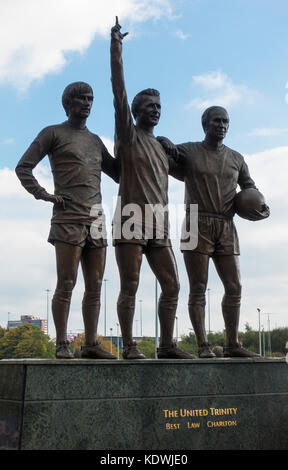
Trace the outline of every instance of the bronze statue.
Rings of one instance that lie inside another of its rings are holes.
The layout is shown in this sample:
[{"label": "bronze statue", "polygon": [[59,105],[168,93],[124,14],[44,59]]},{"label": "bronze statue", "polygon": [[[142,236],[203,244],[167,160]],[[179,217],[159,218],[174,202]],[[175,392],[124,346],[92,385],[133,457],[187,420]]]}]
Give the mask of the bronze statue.
[{"label": "bronze statue", "polygon": [[[175,146],[168,138],[158,137],[167,152],[175,157],[174,166],[170,171],[173,176],[185,182],[186,228],[186,232],[190,231],[189,208],[190,204],[198,204],[198,246],[193,249],[182,249],[190,287],[189,300],[188,304],[190,317],[198,343],[198,353],[200,358],[211,358],[215,356],[209,345],[205,329],[205,296],[208,278],[209,259],[212,258],[219,276],[223,284],[225,292],[222,302],[222,310],[226,332],[226,346],[224,350],[224,357],[253,357],[255,354],[243,348],[238,339],[238,330],[241,296],[241,288],[239,262],[239,245],[237,233],[233,220],[235,212],[234,201],[238,183],[242,191],[246,188],[255,188],[255,184],[251,177],[243,156],[223,144],[229,125],[229,117],[227,111],[223,108],[216,105],[207,109],[202,116],[202,124],[205,134],[204,142],[188,142]],[[260,220],[269,216],[269,209],[264,203],[259,210],[253,209],[248,213],[246,218],[253,220]]]},{"label": "bronze statue", "polygon": [[[52,301],[52,310],[56,331],[56,358],[68,359],[73,357],[67,341],[67,325],[72,292],[76,282],[78,268],[81,263],[85,285],[85,291],[82,304],[82,309],[85,332],[85,343],[81,351],[81,358],[116,359],[116,357],[102,349],[96,337],[100,306],[100,296],[102,280],[105,266],[107,241],[103,231],[103,236],[92,237],[90,229],[96,217],[93,213],[93,207],[101,205],[100,183],[102,170],[117,182],[118,176],[117,162],[108,152],[100,138],[87,129],[86,124],[93,102],[93,92],[90,86],[83,82],[75,82],[66,87],[62,96],[62,103],[68,118],[65,122],[44,128],[38,135],[20,160],[16,168],[16,173],[25,189],[36,198],[53,203],[53,213],[48,241],[55,246],[57,270],[57,285]],[[55,194],[48,194],[44,188],[39,185],[32,172],[36,165],[43,159],[48,154],[54,180]],[[101,226],[101,210],[98,214]]]},{"label": "bronze statue", "polygon": [[[138,286],[142,257],[144,252],[152,270],[159,282],[162,290],[159,301],[158,308],[160,327],[160,345],[158,349],[158,358],[167,358],[190,359],[195,357],[180,350],[172,340],[178,298],[179,286],[177,268],[168,233],[168,216],[167,211],[162,217],[162,236],[159,236],[157,224],[154,219],[149,225],[144,211],[148,208],[156,205],[166,208],[168,201],[167,191],[168,186],[169,158],[153,134],[154,127],[158,124],[161,108],[159,91],[147,88],[136,95],[132,104],[132,115],[129,107],[124,82],[122,58],[122,40],[128,33],[122,34],[117,16],[116,23],[111,32],[111,75],[115,113],[115,154],[120,163],[119,206],[116,211],[120,212],[118,219],[114,216],[113,229],[113,240],[120,277],[121,286],[117,304],[117,310],[122,334],[124,359],[142,359],[146,357],[139,352],[132,336],[132,329],[135,306],[135,298]],[[125,225],[131,215],[128,210],[133,204],[134,219],[132,236],[125,232]],[[136,125],[132,124],[134,116]]]}]

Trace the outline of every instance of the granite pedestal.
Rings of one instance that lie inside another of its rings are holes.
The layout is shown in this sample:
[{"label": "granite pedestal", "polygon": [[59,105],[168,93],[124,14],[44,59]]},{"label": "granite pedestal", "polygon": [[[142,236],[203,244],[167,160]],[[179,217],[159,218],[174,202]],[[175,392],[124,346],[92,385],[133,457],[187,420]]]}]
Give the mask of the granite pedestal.
[{"label": "granite pedestal", "polygon": [[284,358],[267,360],[251,359],[230,359],[217,358],[210,360],[153,360],[131,361],[63,360],[0,360],[0,449],[47,450],[90,450],[94,449],[125,450],[210,450],[214,449],[221,450],[279,450],[288,448],[288,366]]}]

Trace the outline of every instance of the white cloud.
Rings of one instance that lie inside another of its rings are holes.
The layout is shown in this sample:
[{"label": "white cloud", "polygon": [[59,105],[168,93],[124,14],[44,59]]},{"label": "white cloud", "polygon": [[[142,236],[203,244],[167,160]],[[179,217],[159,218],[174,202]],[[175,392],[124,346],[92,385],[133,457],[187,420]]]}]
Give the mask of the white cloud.
[{"label": "white cloud", "polygon": [[130,25],[136,22],[142,22],[148,19],[158,19],[162,16],[170,16],[172,12],[169,0],[120,0],[107,0],[103,2],[92,0],[12,0],[0,2],[0,41],[3,46],[0,52],[0,84],[9,83],[21,90],[25,90],[30,85],[32,81],[42,79],[46,74],[58,72],[64,67],[67,61],[67,54],[72,52],[83,53],[88,48],[95,36],[108,38],[110,29],[115,21],[115,15],[119,16],[119,21]]},{"label": "white cloud", "polygon": [[[0,170],[0,197],[3,199],[14,197],[24,198],[31,197],[22,186],[14,171],[6,167]],[[49,192],[53,192],[53,184],[50,172],[47,166],[41,163],[40,163],[33,172],[39,183],[42,186]]]},{"label": "white cloud", "polygon": [[14,144],[15,140],[14,138],[6,138],[8,139],[4,139],[1,143],[5,145],[10,145]]},{"label": "white cloud", "polygon": [[201,87],[205,94],[205,98],[201,97],[197,97],[190,102],[187,106],[187,108],[194,107],[201,110],[213,105],[220,105],[229,108],[237,103],[245,101],[246,103],[250,103],[254,102],[258,94],[255,90],[251,90],[245,85],[236,85],[227,74],[224,73],[220,70],[208,72],[201,75],[193,76],[193,85]]},{"label": "white cloud", "polygon": [[204,89],[210,90],[221,89],[224,87],[231,86],[231,81],[227,75],[218,70],[213,72],[196,76],[193,76],[193,79],[194,83],[201,85]]},{"label": "white cloud", "polygon": [[183,40],[187,40],[190,36],[189,34],[185,34],[182,30],[179,29],[175,31],[174,35],[180,39]]},{"label": "white cloud", "polygon": [[288,128],[256,128],[254,129],[248,133],[248,136],[263,137],[267,137],[283,135],[288,133]]},{"label": "white cloud", "polygon": [[249,167],[252,178],[255,179],[257,187],[270,199],[278,203],[276,204],[285,203],[288,199],[287,180],[286,176],[288,171],[288,161],[287,157],[288,153],[288,146],[283,146],[281,147],[277,147],[253,154],[245,155],[245,159]]}]

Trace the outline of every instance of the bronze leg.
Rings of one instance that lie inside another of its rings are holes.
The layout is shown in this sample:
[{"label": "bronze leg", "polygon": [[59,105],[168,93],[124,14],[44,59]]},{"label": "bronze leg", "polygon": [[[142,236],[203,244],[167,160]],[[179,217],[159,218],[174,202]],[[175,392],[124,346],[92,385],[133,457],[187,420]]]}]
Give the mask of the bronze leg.
[{"label": "bronze leg", "polygon": [[139,282],[139,276],[142,260],[143,250],[141,245],[123,243],[116,245],[115,249],[116,259],[118,266],[120,278],[120,291],[117,303],[117,311],[122,335],[123,345],[124,347],[132,343],[133,339],[133,321],[135,309],[135,298]]},{"label": "bronze leg", "polygon": [[178,274],[177,267],[173,251],[171,247],[153,247],[148,249],[146,254],[147,260],[160,285],[162,291],[159,300],[158,307],[158,311],[160,327],[160,347],[171,347],[177,306],[178,302],[179,286]]},{"label": "bronze leg", "polygon": [[100,300],[102,281],[105,267],[106,255],[106,247],[100,248],[89,248],[85,247],[82,253],[81,263],[85,286],[85,290],[82,303],[82,310],[85,332],[85,345],[90,346],[95,344],[100,310]]},{"label": "bronze leg", "polygon": [[82,248],[64,243],[58,241],[55,245],[56,256],[57,276],[57,283],[52,302],[52,311],[56,332],[56,343],[67,341],[67,326],[72,292],[76,282],[79,263],[82,252]]},{"label": "bronze leg", "polygon": [[216,269],[225,289],[225,293],[222,302],[222,310],[226,331],[226,339],[228,347],[234,347],[238,342],[238,332],[240,312],[241,296],[240,268],[239,265],[239,257],[232,255],[217,256],[213,259]]},{"label": "bronze leg", "polygon": [[198,253],[191,251],[184,251],[184,260],[188,276],[190,289],[188,305],[190,319],[196,336],[198,346],[208,342],[205,326],[205,307],[206,303],[205,296],[208,278],[209,256],[204,254]]}]

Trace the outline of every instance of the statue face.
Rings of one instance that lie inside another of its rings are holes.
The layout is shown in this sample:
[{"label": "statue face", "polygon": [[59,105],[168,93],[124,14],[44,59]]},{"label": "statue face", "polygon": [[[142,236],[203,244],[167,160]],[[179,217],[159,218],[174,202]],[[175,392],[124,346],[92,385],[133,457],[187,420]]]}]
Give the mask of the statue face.
[{"label": "statue face", "polygon": [[137,109],[137,116],[136,120],[139,127],[152,127],[158,124],[160,118],[161,110],[160,97],[158,96],[143,95],[143,97]]},{"label": "statue face", "polygon": [[80,95],[76,96],[73,97],[70,102],[69,111],[69,117],[82,118],[86,118],[89,116],[93,102],[93,94],[91,93],[81,93]]},{"label": "statue face", "polygon": [[219,109],[215,109],[210,112],[209,117],[209,121],[206,128],[206,136],[211,138],[213,140],[220,141],[224,139],[227,133],[229,125],[229,117],[226,111]]}]

